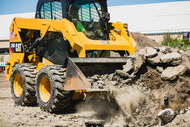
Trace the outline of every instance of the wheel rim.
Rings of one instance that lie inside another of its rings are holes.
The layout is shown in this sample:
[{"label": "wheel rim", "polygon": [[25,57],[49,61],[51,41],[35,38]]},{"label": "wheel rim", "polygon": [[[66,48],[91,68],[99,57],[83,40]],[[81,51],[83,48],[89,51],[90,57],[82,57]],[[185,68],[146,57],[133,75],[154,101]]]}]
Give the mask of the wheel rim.
[{"label": "wheel rim", "polygon": [[51,94],[51,85],[49,80],[47,76],[43,76],[45,77],[42,77],[40,82],[39,89],[40,97],[43,102],[48,102],[50,98]]},{"label": "wheel rim", "polygon": [[15,75],[13,86],[14,88],[14,92],[17,97],[20,97],[22,94],[23,88],[23,84],[21,75],[19,73]]}]

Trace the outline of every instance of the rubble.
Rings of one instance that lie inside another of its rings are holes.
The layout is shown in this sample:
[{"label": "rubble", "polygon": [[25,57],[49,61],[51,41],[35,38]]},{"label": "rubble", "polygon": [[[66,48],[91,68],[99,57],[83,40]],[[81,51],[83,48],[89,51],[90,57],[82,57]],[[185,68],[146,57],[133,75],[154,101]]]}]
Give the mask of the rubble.
[{"label": "rubble", "polygon": [[147,54],[146,53],[146,49],[142,48],[144,49],[140,49],[138,52],[138,54],[143,55]]},{"label": "rubble", "polygon": [[126,78],[129,77],[129,74],[122,70],[116,70],[116,72],[115,73],[121,76]]},{"label": "rubble", "polygon": [[161,58],[160,56],[160,59],[162,63],[166,63],[172,65],[178,65],[182,62],[182,58],[181,54],[177,53],[169,53],[165,55],[164,54]]},{"label": "rubble", "polygon": [[101,120],[92,120],[90,121],[86,121],[85,124],[87,127],[94,127],[92,126],[99,127],[103,127],[105,123],[105,121]]},{"label": "rubble", "polygon": [[[162,47],[154,48],[150,47],[146,47],[127,57],[126,64],[124,65],[122,70],[116,70],[114,74],[108,75],[109,78],[107,79],[110,81],[115,81],[118,83],[112,83],[116,85],[121,84],[125,84],[132,83],[136,77],[137,78],[142,72],[146,71],[146,66],[149,66],[156,69],[160,76],[163,80],[167,80],[171,81],[184,74],[188,69],[190,65],[187,65],[189,62],[188,58],[186,57],[182,59],[182,55],[180,53],[172,52],[174,50],[167,47]],[[96,75],[90,78],[93,79],[93,82],[100,87],[100,84],[104,84],[102,83],[98,83],[101,81],[96,82],[97,80],[95,79],[100,79],[100,76]],[[109,83],[107,83],[103,86],[109,85]]]},{"label": "rubble", "polygon": [[152,58],[148,58],[149,63],[154,64],[152,65],[157,65],[161,63],[160,58],[161,57],[164,55],[162,52],[158,52],[158,55],[156,57]]},{"label": "rubble", "polygon": [[128,63],[123,66],[123,71],[127,73],[128,73],[134,69],[134,64],[132,59],[127,59],[127,62],[125,63]]},{"label": "rubble", "polygon": [[[145,64],[145,59],[144,59],[144,56],[137,53],[136,53],[137,55],[136,55],[136,58],[133,58],[134,60],[133,60],[134,61],[134,72],[132,73],[137,74],[139,70]],[[135,54],[135,53],[134,53]]]},{"label": "rubble", "polygon": [[[119,102],[117,102],[121,109],[122,110],[129,110],[122,107],[129,102],[131,97],[136,101],[142,97],[146,100],[145,108],[140,104],[142,106],[138,107],[133,107],[137,101],[132,103],[127,106],[129,107],[131,106],[134,108],[130,109],[130,113],[126,111],[127,116],[121,118],[124,120],[129,121],[122,125],[146,126],[145,125],[151,126],[154,125],[158,125],[158,116],[165,124],[171,121],[174,117],[174,111],[181,111],[189,105],[190,101],[190,97],[189,93],[190,87],[190,68],[189,70],[190,63],[189,59],[187,55],[183,55],[183,52],[178,52],[177,54],[177,49],[172,49],[168,47],[160,47],[156,48],[149,47],[145,47],[134,53],[126,58],[127,64],[123,65],[123,69],[114,71],[116,72],[111,74],[106,75],[108,78],[101,78],[97,75],[92,77],[94,79],[99,78],[98,82],[97,84],[97,80],[93,80],[92,84],[92,88],[99,87],[105,89],[110,89],[114,94],[118,94],[119,97],[114,98]],[[129,89],[134,88],[134,85],[138,92],[140,90],[142,94],[137,99],[134,94],[135,90],[129,94],[128,93]],[[167,108],[171,108],[161,112],[161,113],[157,115],[152,115],[158,112],[156,111]],[[105,83],[100,85],[100,80]],[[152,50],[154,53],[148,52]],[[119,90],[115,93],[115,89]],[[120,100],[123,96],[124,100]],[[149,93],[145,96],[144,93]],[[133,97],[130,96],[134,95]]]},{"label": "rubble", "polygon": [[164,53],[165,54],[173,52],[172,51],[170,47],[162,47],[164,46],[158,48],[160,52]]},{"label": "rubble", "polygon": [[164,71],[163,67],[156,66],[158,67],[156,68],[159,73],[162,73]]},{"label": "rubble", "polygon": [[186,55],[189,60],[190,60],[190,50],[189,50],[185,52]]},{"label": "rubble", "polygon": [[177,78],[179,76],[183,74],[185,73],[183,72],[185,72],[187,68],[183,65],[180,65],[176,67],[169,67],[165,69],[162,73],[161,77],[165,80],[173,80]]},{"label": "rubble", "polygon": [[146,50],[146,57],[148,58],[152,58],[156,56],[157,56],[157,50],[153,48],[149,47],[147,47]]},{"label": "rubble", "polygon": [[171,109],[166,109],[164,110],[163,110],[158,113],[158,117],[162,120],[163,123],[166,124],[172,121],[175,116],[175,112]]}]

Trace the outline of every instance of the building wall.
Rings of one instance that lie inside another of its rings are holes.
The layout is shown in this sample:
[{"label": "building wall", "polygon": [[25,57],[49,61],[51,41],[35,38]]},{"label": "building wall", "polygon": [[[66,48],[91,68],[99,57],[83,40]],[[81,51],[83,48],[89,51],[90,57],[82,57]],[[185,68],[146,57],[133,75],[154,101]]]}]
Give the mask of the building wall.
[{"label": "building wall", "polygon": [[111,21],[115,22],[118,21],[124,22],[129,24],[129,30],[133,32],[139,32],[147,34],[160,33],[166,33],[173,32],[171,33],[178,32],[190,32],[190,1],[180,1],[176,2],[171,2],[163,3],[149,4],[133,5],[121,6],[117,6],[109,7],[109,11],[111,15]]},{"label": "building wall", "polygon": [[30,18],[34,18],[35,14],[36,13],[23,13],[19,14],[14,14],[4,15],[0,15],[0,29],[1,27],[0,32],[0,40],[9,40],[10,31],[9,30],[11,24],[14,18],[15,17]]},{"label": "building wall", "polygon": [[157,41],[155,42],[161,43],[163,41],[164,37],[164,35],[145,35],[152,40]]},{"label": "building wall", "polygon": [[0,40],[0,50],[3,50],[3,52],[5,48],[6,50],[6,51],[2,53],[1,51],[0,53],[0,62],[10,61],[9,60],[9,51],[8,53],[9,49],[9,40]]},{"label": "building wall", "polygon": [[0,40],[0,48],[9,48],[9,40]]}]

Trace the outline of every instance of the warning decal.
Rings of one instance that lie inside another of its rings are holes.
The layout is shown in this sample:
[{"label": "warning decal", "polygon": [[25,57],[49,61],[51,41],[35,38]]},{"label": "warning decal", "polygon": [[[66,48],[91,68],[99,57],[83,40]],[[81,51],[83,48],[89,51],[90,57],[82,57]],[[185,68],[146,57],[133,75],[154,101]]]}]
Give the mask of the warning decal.
[{"label": "warning decal", "polygon": [[10,53],[23,53],[23,48],[21,42],[11,42],[10,45]]}]

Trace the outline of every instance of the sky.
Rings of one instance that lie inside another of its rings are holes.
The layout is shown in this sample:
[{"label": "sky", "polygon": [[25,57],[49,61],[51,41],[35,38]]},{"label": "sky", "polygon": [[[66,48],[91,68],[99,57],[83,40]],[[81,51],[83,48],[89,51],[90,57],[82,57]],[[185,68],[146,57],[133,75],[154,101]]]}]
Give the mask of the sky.
[{"label": "sky", "polygon": [[[35,12],[36,8],[36,7],[38,0],[0,0],[0,15],[11,14],[22,13]],[[108,0],[108,6],[112,6],[125,5],[132,5],[141,4],[158,3],[167,2],[184,1],[190,1],[188,0]]]}]

